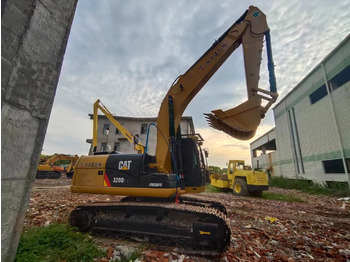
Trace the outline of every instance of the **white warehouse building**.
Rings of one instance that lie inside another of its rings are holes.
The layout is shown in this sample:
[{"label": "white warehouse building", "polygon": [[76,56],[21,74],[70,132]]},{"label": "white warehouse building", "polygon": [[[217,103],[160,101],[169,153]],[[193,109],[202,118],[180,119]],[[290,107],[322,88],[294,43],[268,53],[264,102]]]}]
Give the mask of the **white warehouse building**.
[{"label": "white warehouse building", "polygon": [[[138,153],[134,150],[134,146],[119,131],[109,120],[105,115],[98,115],[97,147],[97,152],[110,151],[117,151],[125,153]],[[138,135],[142,144],[146,146],[147,131],[151,123],[156,123],[157,117],[132,117],[114,116],[115,119],[129,131],[132,135]],[[191,116],[183,116],[180,122],[181,134],[195,134],[193,120]],[[151,155],[155,155],[157,135],[156,127],[151,126],[149,132],[148,145],[148,149],[147,153]],[[86,142],[91,144],[89,155],[92,154],[92,139],[87,139]],[[89,113],[90,119],[93,119],[93,115]]]},{"label": "white warehouse building", "polygon": [[349,35],[296,86],[274,107],[275,128],[251,143],[250,147],[253,166],[265,169],[271,176],[283,176],[287,178],[299,178],[321,182],[330,182],[334,181],[350,183],[349,169],[350,165],[350,35]]}]

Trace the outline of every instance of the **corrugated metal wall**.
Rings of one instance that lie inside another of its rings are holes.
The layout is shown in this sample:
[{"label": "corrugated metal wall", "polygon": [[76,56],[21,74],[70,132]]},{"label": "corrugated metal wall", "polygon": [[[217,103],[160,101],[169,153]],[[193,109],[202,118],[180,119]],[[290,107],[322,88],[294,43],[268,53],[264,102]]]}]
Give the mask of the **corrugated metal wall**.
[{"label": "corrugated metal wall", "polygon": [[[348,37],[345,42],[340,46],[316,68],[274,108],[277,153],[279,165],[274,167],[274,170],[278,170],[280,175],[293,178],[298,177],[319,181],[348,181],[347,174],[326,174],[322,162],[323,160],[341,159],[344,154],[345,158],[350,158],[350,82],[348,82],[312,104],[309,96],[323,85],[326,85],[325,76],[329,80],[350,65],[350,42]],[[325,70],[325,75],[323,69],[323,65]]]}]

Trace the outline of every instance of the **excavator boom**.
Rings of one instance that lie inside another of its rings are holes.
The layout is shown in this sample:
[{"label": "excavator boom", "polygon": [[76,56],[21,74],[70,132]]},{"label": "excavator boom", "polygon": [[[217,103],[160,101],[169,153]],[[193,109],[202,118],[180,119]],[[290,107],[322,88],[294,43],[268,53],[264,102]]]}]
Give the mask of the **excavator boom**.
[{"label": "excavator boom", "polygon": [[115,119],[113,115],[102,102],[99,99],[94,103],[93,108],[93,142],[92,146],[93,148],[93,152],[96,152],[97,148],[97,144],[98,122],[98,110],[101,110],[103,113],[110,121],[120,132],[130,143],[134,144],[134,149],[138,151],[138,153],[144,154],[144,148],[143,146],[137,137],[133,135],[121,124]]},{"label": "excavator boom", "polygon": [[[258,87],[260,67],[264,37],[269,38],[269,29],[266,20],[266,15],[256,7],[250,6],[248,10],[204,53],[200,59],[195,62],[188,71],[178,77],[167,93],[161,105],[158,116],[157,125],[160,131],[158,130],[156,156],[158,165],[163,167],[167,170],[171,171],[171,159],[169,149],[166,144],[170,141],[170,137],[175,136],[181,118],[184,111],[193,98],[239,45],[243,44],[244,61],[247,86],[248,100],[244,103],[234,108],[224,111],[220,109],[213,110],[211,114],[206,114],[210,126],[222,131],[236,138],[245,140],[253,137],[259,124],[261,119],[277,97],[270,43],[268,38],[268,55],[271,87],[269,92]],[[262,99],[269,101],[265,107],[261,106]],[[166,139],[159,133],[163,133]]]}]

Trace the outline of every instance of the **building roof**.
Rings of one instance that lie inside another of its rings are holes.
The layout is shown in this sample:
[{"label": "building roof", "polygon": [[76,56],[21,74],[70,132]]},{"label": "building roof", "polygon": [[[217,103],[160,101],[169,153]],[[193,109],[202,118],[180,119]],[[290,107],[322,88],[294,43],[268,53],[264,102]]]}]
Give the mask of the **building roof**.
[{"label": "building roof", "polygon": [[256,139],[249,144],[251,145],[256,142],[260,140],[261,138],[266,136],[271,133],[275,131],[275,127],[272,128],[268,131],[262,135],[260,136]]}]

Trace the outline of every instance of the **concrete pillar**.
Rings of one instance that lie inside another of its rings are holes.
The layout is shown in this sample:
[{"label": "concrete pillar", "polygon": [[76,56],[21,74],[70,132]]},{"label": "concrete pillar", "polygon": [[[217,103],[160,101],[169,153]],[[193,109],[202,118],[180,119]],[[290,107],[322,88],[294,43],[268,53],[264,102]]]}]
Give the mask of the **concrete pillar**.
[{"label": "concrete pillar", "polygon": [[3,0],[2,4],[1,43],[2,50],[1,55],[1,107],[2,111],[1,126],[1,220],[1,261],[13,261],[16,251],[30,197],[32,183],[34,179],[41,151],[54,98],[69,34],[77,3],[77,0]]}]

